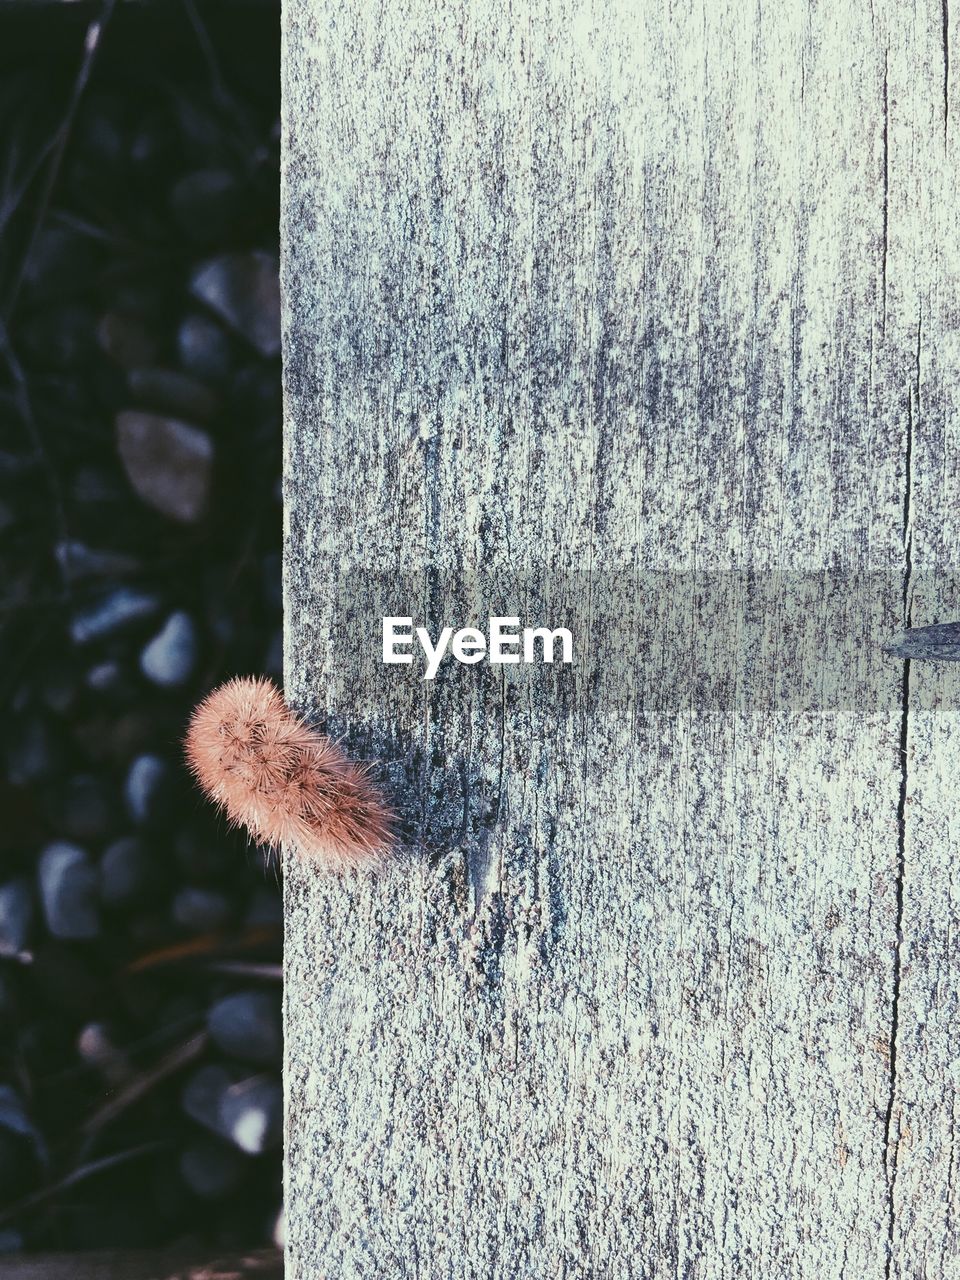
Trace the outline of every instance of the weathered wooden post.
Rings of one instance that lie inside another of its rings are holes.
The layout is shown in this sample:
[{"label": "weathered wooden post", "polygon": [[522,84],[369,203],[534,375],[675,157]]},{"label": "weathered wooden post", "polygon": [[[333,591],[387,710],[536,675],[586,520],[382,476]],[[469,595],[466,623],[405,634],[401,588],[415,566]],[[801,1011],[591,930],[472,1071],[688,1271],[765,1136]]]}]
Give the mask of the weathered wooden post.
[{"label": "weathered wooden post", "polygon": [[[904,621],[943,617],[960,539],[960,479],[952,450],[960,382],[955,15],[938,5],[840,0],[832,5],[449,0],[286,0],[284,63],[283,283],[285,300],[287,693],[382,763],[404,819],[407,852],[385,876],[344,883],[286,859],[287,1199],[290,1279],[561,1277],[943,1277],[960,1274],[956,1169],[957,676],[880,654],[880,644]],[[381,662],[381,618],[407,615],[434,633],[496,616],[571,628],[577,647],[572,668],[444,664],[436,680]]]}]

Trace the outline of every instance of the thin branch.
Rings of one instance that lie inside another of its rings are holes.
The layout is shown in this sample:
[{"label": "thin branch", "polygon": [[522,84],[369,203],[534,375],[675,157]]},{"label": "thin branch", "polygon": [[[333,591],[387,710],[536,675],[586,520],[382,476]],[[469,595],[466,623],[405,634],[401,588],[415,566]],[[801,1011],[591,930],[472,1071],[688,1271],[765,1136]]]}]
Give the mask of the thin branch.
[{"label": "thin branch", "polygon": [[[25,373],[11,344],[6,324],[0,319],[0,351],[5,361],[14,386],[14,401],[36,457],[43,465],[51,498],[58,540],[63,543],[69,540],[64,499],[60,479],[48,453],[40,427],[34,414]],[[63,600],[69,595],[69,582],[64,565],[58,559],[57,563],[60,576]]]},{"label": "thin branch", "polygon": [[[53,134],[39,149],[29,162],[26,170],[16,182],[11,173],[4,181],[5,192],[0,210],[0,232],[7,225],[22,203],[29,189],[53,151],[57,143],[57,133]],[[14,164],[12,155],[8,162],[8,168],[12,171]]]},{"label": "thin branch", "polygon": [[[60,171],[67,144],[71,135],[79,106],[93,67],[104,30],[112,14],[116,0],[103,0],[100,16],[88,25],[84,43],[84,52],[63,120],[59,127],[51,150],[45,178],[25,248],[13,277],[3,308],[0,324],[0,346],[14,384],[17,407],[37,457],[42,460],[47,476],[59,540],[66,541],[68,536],[62,487],[45,445],[41,431],[33,412],[25,375],[10,341],[9,330],[21,289]],[[63,588],[68,586],[62,566],[60,571]]]},{"label": "thin branch", "polygon": [[208,69],[214,94],[222,105],[231,105],[231,100],[213,44],[193,0],[183,0],[183,6],[193,29]]},{"label": "thin branch", "polygon": [[168,1053],[158,1064],[135,1077],[83,1124],[82,1131],[88,1138],[98,1133],[108,1124],[165,1079],[193,1061],[203,1052],[207,1044],[206,1032],[201,1032]]},{"label": "thin branch", "polygon": [[277,942],[280,932],[279,926],[254,925],[248,927],[240,935],[229,935],[217,932],[190,938],[145,954],[132,961],[127,967],[127,973],[137,973],[174,963],[212,955],[227,950],[233,951],[253,948]]},{"label": "thin branch", "polygon": [[99,17],[90,23],[86,32],[83,57],[71,94],[64,117],[58,129],[45,180],[40,195],[30,234],[3,308],[3,318],[7,327],[13,316],[25,273],[57,182],[68,142],[71,135],[81,101],[94,65],[103,33],[112,15],[117,0],[104,0]]},{"label": "thin branch", "polygon": [[[60,1193],[91,1177],[153,1152],[163,1147],[164,1143],[155,1141],[138,1146],[85,1164],[53,1183],[19,1200],[0,1211],[0,1224],[12,1220],[43,1203]],[[5,1274],[0,1269],[0,1276]]]},{"label": "thin branch", "polygon": [[283,969],[280,963],[260,963],[236,961],[213,961],[206,966],[209,972],[225,975],[268,981],[283,981]]}]

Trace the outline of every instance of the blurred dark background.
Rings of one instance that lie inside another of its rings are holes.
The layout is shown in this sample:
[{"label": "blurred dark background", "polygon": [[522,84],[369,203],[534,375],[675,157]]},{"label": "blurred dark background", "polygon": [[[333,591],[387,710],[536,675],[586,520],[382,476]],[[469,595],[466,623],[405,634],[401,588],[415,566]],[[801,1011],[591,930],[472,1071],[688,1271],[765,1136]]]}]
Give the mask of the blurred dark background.
[{"label": "blurred dark background", "polygon": [[189,711],[207,689],[233,673],[281,673],[281,422],[277,270],[279,63],[279,4],[123,0],[116,4],[0,4],[0,681],[4,708],[0,781],[0,1251],[71,1251],[194,1242],[199,1251],[264,1247],[281,1236],[280,891],[277,869],[201,801],[183,767],[179,744]]}]

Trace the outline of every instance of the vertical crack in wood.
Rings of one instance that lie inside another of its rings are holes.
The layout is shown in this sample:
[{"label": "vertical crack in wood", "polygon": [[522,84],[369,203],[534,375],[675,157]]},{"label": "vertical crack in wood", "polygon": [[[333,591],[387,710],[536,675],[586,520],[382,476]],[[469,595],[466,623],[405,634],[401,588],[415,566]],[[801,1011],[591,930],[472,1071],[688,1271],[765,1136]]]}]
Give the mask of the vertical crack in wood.
[{"label": "vertical crack in wood", "polygon": [[896,1214],[895,1201],[899,1139],[899,1121],[894,1136],[894,1127],[897,1087],[897,1058],[902,954],[904,899],[904,882],[906,847],[906,813],[908,778],[908,760],[910,673],[911,664],[908,658],[904,663],[902,682],[902,705],[899,746],[900,754],[900,786],[897,813],[897,853],[895,935],[889,1047],[889,1075],[888,1096],[884,1130],[888,1185],[888,1244],[885,1274],[888,1280],[892,1274]]},{"label": "vertical crack in wood", "polygon": [[[897,848],[895,937],[889,1047],[889,1085],[885,1124],[885,1153],[888,1181],[888,1244],[885,1274],[888,1280],[892,1274],[896,1219],[895,1194],[900,1133],[898,1118],[894,1129],[897,1087],[899,1011],[901,981],[906,851],[906,816],[909,776],[909,715],[911,688],[911,662],[906,658],[903,671],[899,746],[900,782],[897,812]],[[903,589],[903,626],[909,628],[912,622],[913,560],[913,480],[914,398],[919,403],[921,372],[922,309],[918,318],[915,366],[915,384],[908,389],[903,523],[904,582]]]},{"label": "vertical crack in wood", "polygon": [[946,150],[946,146],[949,118],[949,87],[950,67],[949,44],[949,0],[942,0],[942,40],[944,73],[943,74],[943,106],[944,128],[944,145]]}]

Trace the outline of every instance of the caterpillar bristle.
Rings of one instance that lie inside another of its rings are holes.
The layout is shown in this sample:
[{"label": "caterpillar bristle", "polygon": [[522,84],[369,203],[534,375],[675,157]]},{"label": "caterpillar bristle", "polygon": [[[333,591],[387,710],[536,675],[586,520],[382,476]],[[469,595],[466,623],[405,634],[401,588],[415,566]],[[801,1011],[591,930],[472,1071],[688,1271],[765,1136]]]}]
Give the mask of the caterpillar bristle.
[{"label": "caterpillar bristle", "polygon": [[272,848],[288,847],[332,871],[382,865],[391,846],[394,818],[372,780],[368,766],[351,761],[333,741],[313,729],[288,708],[280,692],[268,678],[233,678],[210,693],[194,710],[184,741],[187,763],[200,786],[232,822],[244,825],[258,841]]}]

